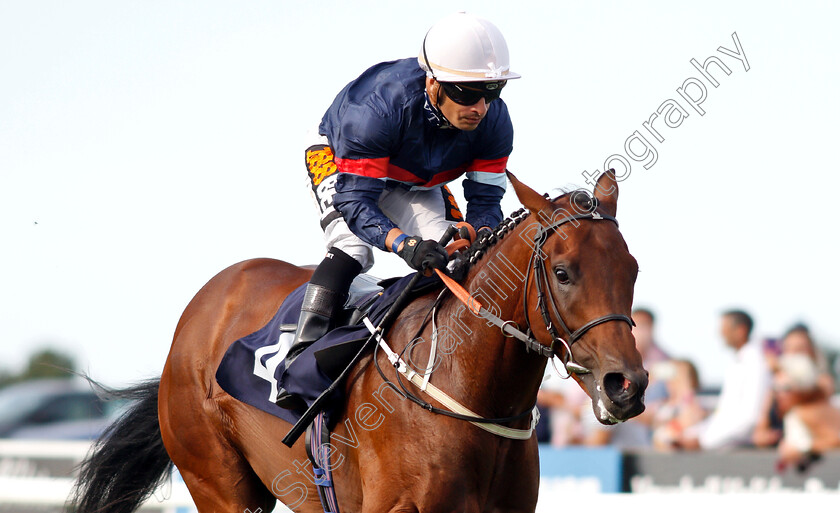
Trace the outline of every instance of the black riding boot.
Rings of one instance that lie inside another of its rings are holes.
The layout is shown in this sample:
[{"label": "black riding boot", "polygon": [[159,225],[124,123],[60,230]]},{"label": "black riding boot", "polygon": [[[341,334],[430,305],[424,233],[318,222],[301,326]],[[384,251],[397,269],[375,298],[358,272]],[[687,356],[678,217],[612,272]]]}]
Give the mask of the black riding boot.
[{"label": "black riding boot", "polygon": [[[353,280],[361,270],[361,266],[356,260],[337,248],[333,248],[328,253],[313,275],[306,290],[293,343],[285,359],[286,368],[310,345],[326,334],[332,327],[333,317],[343,305]],[[278,393],[276,404],[287,409],[305,409],[306,405],[302,399],[281,389]]]},{"label": "black riding boot", "polygon": [[285,359],[286,369],[303,350],[323,336],[330,330],[333,316],[340,305],[344,302],[346,295],[317,284],[310,283],[307,287],[304,298],[294,340]]}]

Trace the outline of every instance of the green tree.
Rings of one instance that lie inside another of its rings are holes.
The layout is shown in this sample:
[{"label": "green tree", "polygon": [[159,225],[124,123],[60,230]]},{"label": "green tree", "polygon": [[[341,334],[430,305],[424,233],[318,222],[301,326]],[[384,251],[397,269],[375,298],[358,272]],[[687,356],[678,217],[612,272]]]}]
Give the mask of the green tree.
[{"label": "green tree", "polygon": [[34,353],[31,356],[27,367],[21,375],[22,380],[46,378],[54,378],[71,377],[74,370],[75,372],[75,364],[72,357],[55,350],[49,349],[44,349]]},{"label": "green tree", "polygon": [[15,374],[4,370],[0,370],[0,387],[14,383],[33,379],[54,378],[68,378],[72,376],[75,371],[75,363],[72,357],[57,350],[46,348],[33,353],[30,357],[26,367],[22,372]]}]

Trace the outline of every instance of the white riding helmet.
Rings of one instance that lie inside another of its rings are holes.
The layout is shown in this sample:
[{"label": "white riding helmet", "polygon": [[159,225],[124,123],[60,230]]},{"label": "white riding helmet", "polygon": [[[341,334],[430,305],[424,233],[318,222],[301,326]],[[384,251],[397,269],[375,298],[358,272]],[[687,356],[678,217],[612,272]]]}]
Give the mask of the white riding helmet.
[{"label": "white riding helmet", "polygon": [[428,76],[443,82],[473,82],[506,80],[520,78],[519,74],[511,72],[509,68],[509,54],[505,40],[498,28],[487,20],[463,12],[459,12],[446,17],[431,27],[425,36],[418,59],[421,68],[426,71]]}]

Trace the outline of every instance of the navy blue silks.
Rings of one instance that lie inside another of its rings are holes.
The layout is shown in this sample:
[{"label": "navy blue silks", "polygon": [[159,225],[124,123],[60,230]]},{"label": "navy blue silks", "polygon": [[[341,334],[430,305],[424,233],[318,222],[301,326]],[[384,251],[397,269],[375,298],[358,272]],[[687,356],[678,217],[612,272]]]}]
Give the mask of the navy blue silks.
[{"label": "navy blue silks", "polygon": [[470,131],[454,129],[431,110],[426,91],[425,74],[414,57],[374,65],[340,91],[323,117],[318,132],[327,137],[340,173],[336,183],[335,207],[342,214],[354,234],[375,247],[383,248],[387,232],[397,226],[377,207],[378,198],[386,187],[397,185],[426,188],[439,187],[466,174],[464,196],[467,202],[466,221],[476,227],[495,226],[503,219],[499,203],[506,189],[505,169],[513,144],[513,128],[506,104],[500,98],[489,104],[486,115],[475,129]]}]

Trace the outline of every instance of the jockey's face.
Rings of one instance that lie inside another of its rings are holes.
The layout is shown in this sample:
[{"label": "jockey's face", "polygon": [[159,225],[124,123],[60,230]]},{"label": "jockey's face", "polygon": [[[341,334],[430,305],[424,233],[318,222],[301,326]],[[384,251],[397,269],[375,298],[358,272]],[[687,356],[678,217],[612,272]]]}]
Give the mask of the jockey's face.
[{"label": "jockey's face", "polygon": [[475,130],[483,119],[487,112],[488,106],[484,98],[480,98],[475,104],[466,106],[458,104],[447,97],[439,82],[427,76],[426,81],[426,88],[430,98],[433,103],[443,114],[450,123],[457,128],[462,130],[469,131]]}]

